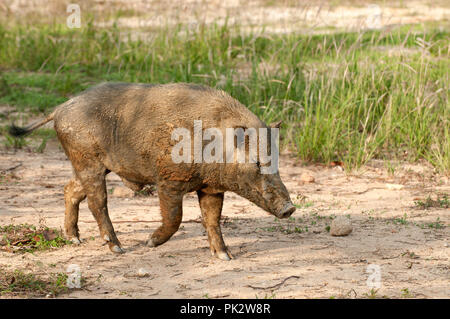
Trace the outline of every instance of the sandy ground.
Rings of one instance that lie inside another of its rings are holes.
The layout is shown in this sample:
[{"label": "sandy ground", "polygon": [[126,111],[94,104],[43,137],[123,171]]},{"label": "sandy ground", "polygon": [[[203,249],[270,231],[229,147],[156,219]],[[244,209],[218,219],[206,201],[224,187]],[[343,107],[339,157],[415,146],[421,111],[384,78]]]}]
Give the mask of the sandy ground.
[{"label": "sandy ground", "polygon": [[[277,220],[248,201],[227,192],[222,217],[224,238],[235,259],[228,262],[211,257],[205,232],[199,220],[200,214],[197,198],[192,193],[185,196],[183,222],[179,231],[165,245],[150,249],[143,244],[148,235],[158,227],[160,218],[157,194],[147,197],[127,195],[119,178],[111,173],[108,179],[110,216],[126,253],[118,256],[112,254],[99,237],[97,226],[85,202],[81,203],[79,228],[84,242],[78,246],[68,246],[50,251],[20,254],[0,251],[0,266],[9,270],[20,269],[38,274],[65,272],[71,263],[78,265],[86,282],[84,288],[72,290],[58,298],[346,298],[363,298],[370,294],[368,266],[374,264],[380,266],[381,286],[375,296],[395,298],[404,297],[429,298],[450,298],[449,228],[450,210],[441,208],[417,209],[414,201],[438,194],[450,194],[449,177],[436,175],[427,165],[394,164],[394,173],[389,175],[385,164],[374,161],[359,172],[352,175],[346,174],[340,167],[304,166],[292,157],[284,155],[281,160],[280,172],[294,202],[302,206],[294,214],[295,221]],[[24,150],[15,152],[1,148],[0,153],[0,225],[25,223],[40,224],[58,228],[63,227],[64,212],[63,187],[71,175],[71,165],[55,140],[51,140],[43,154]],[[353,232],[345,237],[332,237],[326,229],[333,216],[346,215],[352,220]],[[299,179],[304,172],[315,178],[314,183],[304,183]],[[431,229],[428,225],[438,220],[445,228]],[[138,277],[140,267],[151,273],[149,277]],[[123,192],[125,197],[113,196]],[[20,164],[17,168],[4,172]]]}]

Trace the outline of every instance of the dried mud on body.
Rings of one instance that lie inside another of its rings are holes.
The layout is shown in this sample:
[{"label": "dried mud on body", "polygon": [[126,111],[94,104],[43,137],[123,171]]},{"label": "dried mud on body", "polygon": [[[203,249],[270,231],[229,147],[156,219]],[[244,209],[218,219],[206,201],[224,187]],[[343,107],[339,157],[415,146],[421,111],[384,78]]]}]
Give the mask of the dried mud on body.
[{"label": "dried mud on body", "polygon": [[[144,243],[150,233],[159,226],[160,215],[158,197],[150,192],[134,195],[124,189],[118,176],[110,174],[107,179],[109,212],[118,236],[125,250],[125,254],[118,256],[112,254],[99,237],[97,225],[85,202],[81,203],[79,227],[83,243],[79,245],[66,245],[48,250],[18,253],[0,250],[0,267],[10,272],[17,270],[35,274],[65,273],[71,264],[80,266],[83,288],[60,293],[59,298],[376,298],[448,298],[450,283],[449,245],[449,200],[450,186],[448,177],[435,174],[429,166],[398,163],[388,169],[383,162],[373,161],[355,174],[346,174],[340,166],[304,165],[286,154],[280,161],[281,175],[298,209],[289,220],[277,220],[246,200],[232,193],[226,193],[222,218],[224,238],[235,259],[226,262],[211,257],[206,234],[200,221],[200,212],[197,197],[192,194],[185,195],[183,223],[179,231],[165,244],[156,248],[148,248]],[[72,174],[70,163],[55,140],[51,140],[43,153],[0,149],[0,225],[43,224],[54,229],[62,228],[64,220],[63,187]],[[347,237],[332,237],[329,232],[331,221],[338,216],[345,216],[351,220],[354,229]],[[367,267],[371,264],[379,265],[381,272],[381,288],[373,290],[367,286]]]}]

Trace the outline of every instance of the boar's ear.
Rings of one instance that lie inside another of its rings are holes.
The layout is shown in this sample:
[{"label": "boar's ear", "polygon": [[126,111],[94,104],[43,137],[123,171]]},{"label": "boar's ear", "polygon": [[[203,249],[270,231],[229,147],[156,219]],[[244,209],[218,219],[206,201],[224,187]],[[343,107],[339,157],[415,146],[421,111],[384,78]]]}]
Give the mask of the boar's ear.
[{"label": "boar's ear", "polygon": [[279,129],[281,127],[282,121],[278,121],[278,122],[271,123],[270,126],[272,128],[277,128]]}]

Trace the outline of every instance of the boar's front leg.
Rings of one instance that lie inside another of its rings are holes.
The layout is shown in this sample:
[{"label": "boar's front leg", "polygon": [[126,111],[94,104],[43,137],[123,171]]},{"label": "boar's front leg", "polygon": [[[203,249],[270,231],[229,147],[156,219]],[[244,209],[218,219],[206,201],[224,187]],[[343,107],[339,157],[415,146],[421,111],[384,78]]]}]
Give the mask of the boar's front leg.
[{"label": "boar's front leg", "polygon": [[162,224],[150,237],[147,242],[147,246],[151,247],[155,247],[164,243],[171,238],[172,235],[178,230],[182,220],[182,205],[183,193],[178,192],[177,187],[171,187],[168,185],[158,185],[158,193],[162,218]]},{"label": "boar's front leg", "polygon": [[200,190],[197,192],[199,200],[200,207],[203,219],[203,224],[206,230],[208,235],[208,239],[210,246],[210,250],[212,255],[222,260],[230,260],[232,257],[227,248],[224,242],[221,231],[220,225],[220,221],[224,197],[224,193],[209,194],[204,192]]}]

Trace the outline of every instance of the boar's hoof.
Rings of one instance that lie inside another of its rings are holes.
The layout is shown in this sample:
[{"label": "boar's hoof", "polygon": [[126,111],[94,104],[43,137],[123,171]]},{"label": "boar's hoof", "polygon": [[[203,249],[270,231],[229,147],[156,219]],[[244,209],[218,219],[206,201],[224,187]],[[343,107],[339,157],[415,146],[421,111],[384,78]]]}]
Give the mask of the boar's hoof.
[{"label": "boar's hoof", "polygon": [[146,242],[146,246],[151,247],[156,247],[156,245],[153,241],[152,238],[149,238]]},{"label": "boar's hoof", "polygon": [[227,261],[231,260],[233,257],[229,251],[215,251],[215,249],[211,249],[211,255],[217,258],[222,260]]},{"label": "boar's hoof", "polygon": [[69,241],[73,244],[77,245],[81,244],[81,240],[79,238],[73,237],[75,238],[70,238]]},{"label": "boar's hoof", "polygon": [[225,261],[228,261],[232,259],[228,253],[223,251],[221,252],[217,252],[216,255],[217,258]]},{"label": "boar's hoof", "polygon": [[117,245],[112,245],[114,246],[110,247],[110,250],[114,253],[120,254],[124,253],[123,249],[121,248]]},{"label": "boar's hoof", "polygon": [[103,237],[103,238],[108,245],[110,249],[113,253],[121,254],[125,252],[123,250],[120,246],[120,244],[117,239],[115,241],[111,241],[110,237],[109,236],[105,234]]}]

